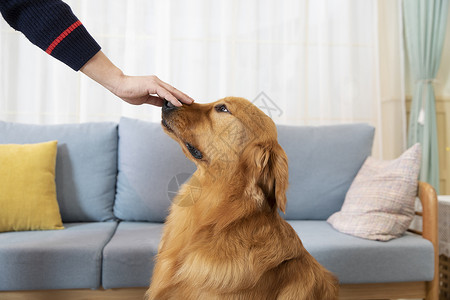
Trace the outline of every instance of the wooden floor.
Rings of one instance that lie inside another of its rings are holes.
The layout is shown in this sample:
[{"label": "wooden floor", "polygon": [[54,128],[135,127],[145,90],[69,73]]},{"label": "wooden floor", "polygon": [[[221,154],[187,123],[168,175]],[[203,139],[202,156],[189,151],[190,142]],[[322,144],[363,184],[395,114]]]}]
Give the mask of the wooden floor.
[{"label": "wooden floor", "polygon": [[0,300],[143,300],[146,289],[144,288],[125,288],[123,289],[95,290],[88,290],[84,289],[76,290],[58,290],[36,291],[10,292],[0,292]]},{"label": "wooden floor", "polygon": [[[122,288],[124,289],[94,290],[61,290],[31,291],[0,292],[0,300],[143,300],[146,288]],[[405,283],[369,284],[343,285],[341,286],[339,299],[344,300],[379,299],[414,299],[425,298],[424,292],[425,286],[425,282],[409,282]]]},{"label": "wooden floor", "polygon": [[340,291],[340,295],[339,299],[344,300],[378,299],[423,299],[426,297],[425,292],[425,282],[407,282],[403,283],[395,283],[373,284],[356,284],[342,285]]}]

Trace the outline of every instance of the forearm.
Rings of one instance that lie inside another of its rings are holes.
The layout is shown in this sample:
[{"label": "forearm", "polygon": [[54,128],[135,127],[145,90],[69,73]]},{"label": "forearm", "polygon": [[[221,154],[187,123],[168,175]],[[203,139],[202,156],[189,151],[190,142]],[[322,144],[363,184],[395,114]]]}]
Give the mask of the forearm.
[{"label": "forearm", "polygon": [[92,57],[85,65],[81,67],[80,71],[90,78],[103,86],[113,93],[117,95],[117,87],[120,86],[120,81],[124,79],[124,75],[122,71],[111,62],[105,54],[101,51],[100,51]]}]

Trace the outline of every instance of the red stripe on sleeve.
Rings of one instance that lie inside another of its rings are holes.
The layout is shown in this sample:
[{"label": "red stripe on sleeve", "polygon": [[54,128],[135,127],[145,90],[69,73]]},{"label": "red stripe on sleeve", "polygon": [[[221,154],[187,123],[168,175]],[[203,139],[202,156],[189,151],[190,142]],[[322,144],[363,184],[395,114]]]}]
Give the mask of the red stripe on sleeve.
[{"label": "red stripe on sleeve", "polygon": [[58,44],[74,30],[79,26],[83,24],[78,20],[73,24],[70,26],[55,39],[50,45],[45,52],[49,54],[53,53],[52,52]]}]

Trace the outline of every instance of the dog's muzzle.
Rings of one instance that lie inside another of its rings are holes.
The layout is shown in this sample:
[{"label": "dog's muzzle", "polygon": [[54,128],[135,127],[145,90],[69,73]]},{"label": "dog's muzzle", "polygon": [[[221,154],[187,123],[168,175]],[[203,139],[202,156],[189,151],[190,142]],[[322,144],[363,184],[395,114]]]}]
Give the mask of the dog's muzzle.
[{"label": "dog's muzzle", "polygon": [[174,105],[170,102],[166,100],[164,100],[164,103],[162,107],[162,112],[164,113],[168,113],[177,109],[178,107]]}]

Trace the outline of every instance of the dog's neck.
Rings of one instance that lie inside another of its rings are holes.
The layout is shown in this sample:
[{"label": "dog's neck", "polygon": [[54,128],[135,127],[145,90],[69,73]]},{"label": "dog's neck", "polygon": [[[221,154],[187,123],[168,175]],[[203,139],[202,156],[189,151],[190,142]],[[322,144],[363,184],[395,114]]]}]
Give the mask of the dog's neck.
[{"label": "dog's neck", "polygon": [[229,225],[241,219],[247,218],[255,214],[278,214],[275,208],[269,205],[270,201],[266,199],[256,199],[264,196],[261,190],[257,195],[249,190],[249,184],[253,184],[245,176],[245,174],[232,173],[233,177],[211,177],[215,175],[199,168],[185,185],[190,186],[194,186],[198,189],[197,193],[192,194],[192,190],[182,189],[177,197],[181,199],[193,197],[191,205],[186,206],[185,209],[192,210],[192,214],[196,219],[195,224],[206,226],[214,226],[216,230],[221,230],[225,228]]}]

